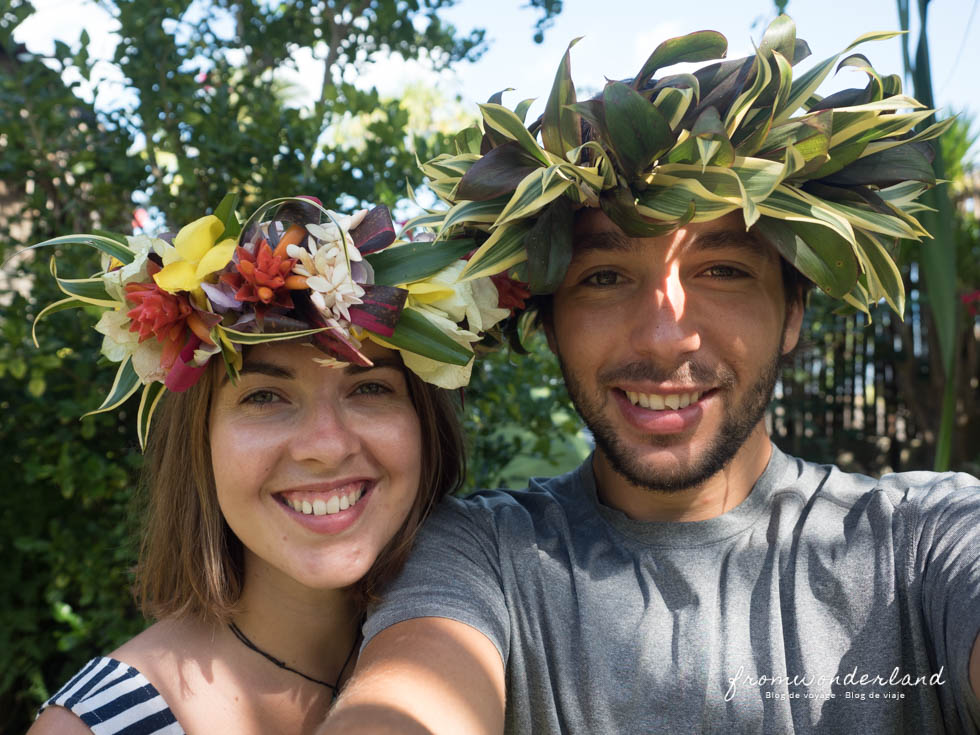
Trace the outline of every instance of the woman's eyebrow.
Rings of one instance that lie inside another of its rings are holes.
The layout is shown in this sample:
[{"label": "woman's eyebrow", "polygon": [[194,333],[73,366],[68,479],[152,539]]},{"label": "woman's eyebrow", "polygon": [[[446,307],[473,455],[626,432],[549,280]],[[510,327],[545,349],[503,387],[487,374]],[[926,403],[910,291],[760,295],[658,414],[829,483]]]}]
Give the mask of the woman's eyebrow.
[{"label": "woman's eyebrow", "polygon": [[265,375],[270,377],[286,379],[291,379],[295,378],[295,373],[291,370],[278,364],[256,360],[246,361],[238,374],[243,375],[253,373]]},{"label": "woman's eyebrow", "polygon": [[393,357],[372,358],[372,366],[365,366],[357,365],[352,363],[347,365],[344,370],[347,375],[358,374],[377,369],[386,368],[390,368],[399,370],[403,369],[403,365],[400,359]]}]

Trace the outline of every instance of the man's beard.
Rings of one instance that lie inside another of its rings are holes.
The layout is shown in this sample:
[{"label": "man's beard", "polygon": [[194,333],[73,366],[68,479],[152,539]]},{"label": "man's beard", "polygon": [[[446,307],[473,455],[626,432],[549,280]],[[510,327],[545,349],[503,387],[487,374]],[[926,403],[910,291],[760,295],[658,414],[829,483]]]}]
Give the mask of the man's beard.
[{"label": "man's beard", "polygon": [[[726,467],[764,416],[772,395],[782,361],[781,352],[777,352],[765,366],[757,381],[750,387],[738,405],[726,406],[722,424],[713,442],[687,465],[672,472],[647,467],[617,435],[612,423],[602,416],[603,401],[599,395],[590,396],[566,367],[560,354],[556,353],[572,401],[595,439],[596,444],[608,460],[615,471],[635,486],[652,491],[675,492],[699,486]],[[650,364],[638,362],[598,375],[598,385],[605,385],[624,380],[714,385],[728,392],[736,385],[735,373],[728,368],[713,372],[696,363],[688,363],[680,370],[664,371]],[[650,446],[670,447],[677,439],[670,435],[649,435],[646,440]]]}]

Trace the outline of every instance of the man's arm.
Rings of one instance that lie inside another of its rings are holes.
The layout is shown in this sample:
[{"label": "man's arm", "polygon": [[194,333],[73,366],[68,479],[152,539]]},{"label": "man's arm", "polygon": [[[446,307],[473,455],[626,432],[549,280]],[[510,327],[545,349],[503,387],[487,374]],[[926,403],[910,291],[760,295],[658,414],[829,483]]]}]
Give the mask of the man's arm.
[{"label": "man's arm", "polygon": [[445,618],[425,617],[400,622],[378,633],[362,651],[355,672],[318,735],[459,735],[499,735],[503,731],[505,691],[504,667],[496,647],[485,635],[469,625]]}]

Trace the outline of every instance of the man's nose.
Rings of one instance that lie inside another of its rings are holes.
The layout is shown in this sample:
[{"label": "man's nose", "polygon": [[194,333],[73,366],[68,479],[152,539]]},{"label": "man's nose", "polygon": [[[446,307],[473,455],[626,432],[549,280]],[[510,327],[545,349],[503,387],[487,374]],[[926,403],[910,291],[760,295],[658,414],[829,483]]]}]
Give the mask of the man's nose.
[{"label": "man's nose", "polygon": [[690,306],[687,290],[675,266],[662,276],[651,280],[639,293],[631,315],[631,344],[638,353],[648,355],[664,364],[676,362],[680,356],[697,351],[701,345],[701,337]]}]

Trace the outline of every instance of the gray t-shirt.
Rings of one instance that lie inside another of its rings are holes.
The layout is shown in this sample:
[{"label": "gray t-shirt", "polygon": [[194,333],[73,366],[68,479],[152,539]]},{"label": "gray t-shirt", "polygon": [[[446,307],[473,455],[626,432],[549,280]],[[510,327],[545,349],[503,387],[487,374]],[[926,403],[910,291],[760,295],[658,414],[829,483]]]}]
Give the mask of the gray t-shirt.
[{"label": "gray t-shirt", "polygon": [[449,617],[479,629],[496,645],[506,666],[507,733],[883,733],[979,732],[980,704],[969,686],[968,659],[980,626],[980,481],[966,474],[902,473],[875,479],[791,458],[774,447],[769,465],[745,501],[719,518],[687,523],[637,522],[598,502],[590,459],[574,472],[552,479],[532,480],[526,492],[490,491],[444,502],[422,530],[408,566],[366,623],[366,639],[398,621],[425,616]]}]

